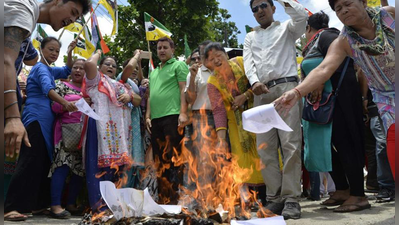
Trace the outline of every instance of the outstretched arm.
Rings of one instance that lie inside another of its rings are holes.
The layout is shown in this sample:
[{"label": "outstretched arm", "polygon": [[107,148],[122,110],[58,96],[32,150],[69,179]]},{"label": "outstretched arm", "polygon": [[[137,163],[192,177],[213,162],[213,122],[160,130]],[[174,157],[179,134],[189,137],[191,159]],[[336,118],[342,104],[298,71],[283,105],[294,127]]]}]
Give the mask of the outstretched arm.
[{"label": "outstretched arm", "polygon": [[86,74],[87,79],[91,80],[95,78],[97,74],[98,70],[97,69],[97,63],[101,56],[101,50],[97,50],[95,54],[94,54],[85,62],[85,66],[84,66]]}]

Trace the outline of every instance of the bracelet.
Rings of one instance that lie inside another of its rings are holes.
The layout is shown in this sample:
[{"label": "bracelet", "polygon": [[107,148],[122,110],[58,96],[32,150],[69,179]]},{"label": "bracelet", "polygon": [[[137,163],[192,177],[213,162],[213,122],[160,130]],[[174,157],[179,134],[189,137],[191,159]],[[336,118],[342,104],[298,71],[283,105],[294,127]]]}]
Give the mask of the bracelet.
[{"label": "bracelet", "polygon": [[244,92],[244,96],[245,96],[248,101],[249,99],[249,97],[246,92]]},{"label": "bracelet", "polygon": [[119,83],[124,84],[126,83],[121,79],[120,81],[119,79]]},{"label": "bracelet", "polygon": [[9,116],[11,117],[6,117],[5,120],[15,118],[22,118],[19,116]]},{"label": "bracelet", "polygon": [[4,108],[4,111],[11,107],[12,106],[18,103],[18,101],[16,101],[10,104]]},{"label": "bracelet", "polygon": [[152,119],[150,117],[146,117],[146,121],[148,119]]},{"label": "bracelet", "polygon": [[302,97],[301,93],[300,92],[297,88],[292,89],[300,96],[298,97]]},{"label": "bracelet", "polygon": [[4,91],[4,94],[12,93],[16,93],[16,90],[8,90]]}]

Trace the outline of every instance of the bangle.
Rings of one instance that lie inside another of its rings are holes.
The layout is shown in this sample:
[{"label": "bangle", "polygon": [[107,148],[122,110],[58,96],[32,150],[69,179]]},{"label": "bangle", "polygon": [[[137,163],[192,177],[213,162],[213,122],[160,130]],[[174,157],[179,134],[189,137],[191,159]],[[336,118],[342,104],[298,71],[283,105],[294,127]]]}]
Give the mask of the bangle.
[{"label": "bangle", "polygon": [[126,83],[122,80],[122,79],[118,81],[122,84]]},{"label": "bangle", "polygon": [[12,93],[16,93],[16,90],[8,90],[4,91],[4,94]]},{"label": "bangle", "polygon": [[12,106],[18,103],[18,101],[16,101],[10,104],[4,108],[4,111],[11,107]]},{"label": "bangle", "polygon": [[249,99],[249,97],[246,92],[244,92],[244,96],[245,96],[248,101]]},{"label": "bangle", "polygon": [[369,100],[368,99],[367,97],[362,96],[362,100],[365,101]]},{"label": "bangle", "polygon": [[298,96],[299,94],[299,97],[303,97],[302,96],[300,92],[297,88],[292,89],[297,93]]},{"label": "bangle", "polygon": [[5,120],[15,118],[22,118],[19,116],[9,116],[11,117],[6,117]]},{"label": "bangle", "polygon": [[150,117],[146,117],[146,121],[148,119],[150,119]]}]

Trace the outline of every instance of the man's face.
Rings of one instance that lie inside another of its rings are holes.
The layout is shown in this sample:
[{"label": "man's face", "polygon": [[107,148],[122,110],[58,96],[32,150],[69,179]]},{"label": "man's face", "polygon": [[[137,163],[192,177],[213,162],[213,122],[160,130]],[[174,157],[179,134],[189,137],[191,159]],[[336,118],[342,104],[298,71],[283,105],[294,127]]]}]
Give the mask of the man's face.
[{"label": "man's face", "polygon": [[197,63],[201,64],[201,60],[200,56],[198,52],[195,52],[195,53],[191,55],[190,61],[190,65],[194,65],[193,64]]},{"label": "man's face", "polygon": [[158,42],[157,47],[157,54],[162,63],[164,63],[171,59],[174,52],[174,51],[173,47],[172,49],[169,42],[167,41],[160,41],[162,42]]},{"label": "man's face", "polygon": [[364,21],[365,11],[366,12],[364,8],[367,6],[367,2],[362,0],[336,0],[334,7],[335,7],[335,11],[337,16],[343,24],[347,26],[351,26],[355,25],[360,22]]},{"label": "man's face", "polygon": [[55,4],[53,5],[52,5],[49,11],[50,25],[52,26],[53,30],[57,31],[62,28],[76,21],[82,14],[82,10],[83,8],[81,4],[77,2],[68,1],[67,3],[63,3],[62,0],[54,0],[54,3],[47,3],[50,4]]},{"label": "man's face", "polygon": [[[253,14],[255,18],[262,28],[267,28],[274,20],[273,15],[275,11],[275,6],[270,6],[269,2],[266,0],[255,0],[252,5]],[[254,11],[255,9],[255,13]]]}]

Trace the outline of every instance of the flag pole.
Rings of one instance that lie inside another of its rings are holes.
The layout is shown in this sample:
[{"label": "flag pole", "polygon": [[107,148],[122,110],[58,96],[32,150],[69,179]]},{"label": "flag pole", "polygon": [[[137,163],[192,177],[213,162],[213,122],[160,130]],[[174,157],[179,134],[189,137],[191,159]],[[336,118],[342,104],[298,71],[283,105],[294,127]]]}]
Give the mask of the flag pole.
[{"label": "flag pole", "polygon": [[59,37],[58,38],[58,42],[60,40],[63,35],[63,34],[65,31],[65,27],[64,27]]},{"label": "flag pole", "polygon": [[[74,40],[74,41],[78,40],[79,37],[82,32],[83,32],[84,28],[91,19],[92,15],[98,7],[100,3],[100,1],[99,1],[96,6],[90,14],[90,17],[89,18],[82,27],[83,27],[79,32]],[[69,53],[68,51],[67,53]]]}]

